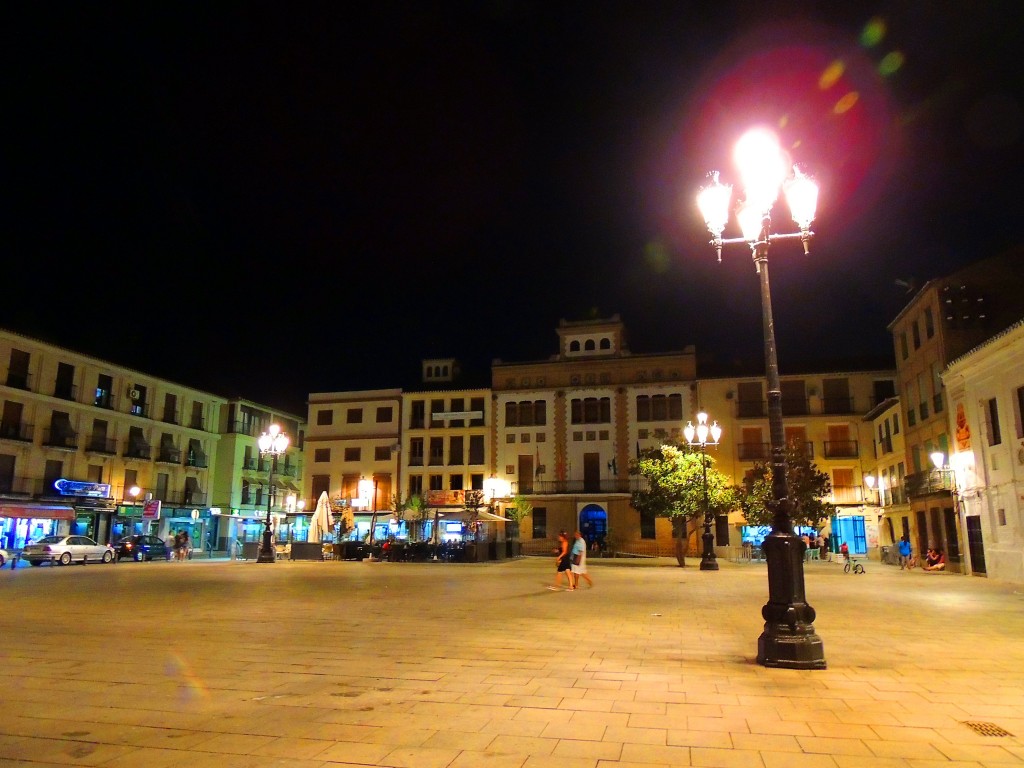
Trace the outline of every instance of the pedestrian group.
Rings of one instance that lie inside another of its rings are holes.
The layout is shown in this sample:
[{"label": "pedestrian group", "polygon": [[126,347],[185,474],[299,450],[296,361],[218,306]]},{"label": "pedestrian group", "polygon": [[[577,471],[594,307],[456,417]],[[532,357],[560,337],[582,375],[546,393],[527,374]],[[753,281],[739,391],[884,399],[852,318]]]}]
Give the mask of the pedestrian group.
[{"label": "pedestrian group", "polygon": [[579,587],[579,583],[581,576],[592,589],[594,584],[586,569],[587,543],[579,529],[575,531],[573,542],[570,546],[568,533],[564,530],[559,533],[558,546],[555,551],[556,563],[556,573],[554,583],[547,588],[556,591],[562,589],[561,584],[564,575],[567,585],[565,589],[569,591],[576,591]]}]

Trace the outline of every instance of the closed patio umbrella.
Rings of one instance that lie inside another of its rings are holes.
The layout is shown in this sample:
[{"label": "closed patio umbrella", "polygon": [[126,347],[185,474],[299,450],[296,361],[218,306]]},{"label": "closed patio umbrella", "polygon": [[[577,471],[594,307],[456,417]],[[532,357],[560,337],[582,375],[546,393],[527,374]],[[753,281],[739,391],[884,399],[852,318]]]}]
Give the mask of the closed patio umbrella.
[{"label": "closed patio umbrella", "polygon": [[319,542],[323,541],[324,537],[331,533],[333,529],[330,504],[327,492],[323,491],[318,499],[315,511],[310,523],[308,538],[308,542]]}]

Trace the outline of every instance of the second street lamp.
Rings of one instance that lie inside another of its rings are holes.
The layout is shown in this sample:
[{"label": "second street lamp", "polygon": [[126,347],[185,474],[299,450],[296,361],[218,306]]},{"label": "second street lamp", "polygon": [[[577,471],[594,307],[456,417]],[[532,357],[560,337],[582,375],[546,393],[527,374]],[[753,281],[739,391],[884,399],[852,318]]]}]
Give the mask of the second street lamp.
[{"label": "second street lamp", "polygon": [[284,454],[289,444],[289,438],[282,432],[278,424],[271,424],[258,440],[258,445],[261,457],[269,457],[268,497],[266,518],[261,547],[257,557],[257,563],[275,563],[275,553],[272,539],[271,520],[271,509],[274,493],[273,478],[275,461],[280,455]]},{"label": "second street lamp", "polygon": [[713,421],[709,427],[708,422],[708,414],[702,411],[696,415],[698,423],[696,427],[689,421],[683,431],[689,446],[699,445],[701,450],[701,459],[704,497],[704,519],[703,550],[700,566],[700,570],[715,570],[719,569],[713,546],[713,536],[711,532],[713,517],[708,494],[706,445],[718,446],[722,430],[717,421]]},{"label": "second street lamp", "polygon": [[[755,129],[746,133],[737,143],[734,156],[743,182],[745,198],[736,212],[743,237],[723,239],[722,234],[729,217],[731,186],[720,183],[717,172],[711,173],[711,183],[699,192],[698,203],[720,262],[723,245],[743,243],[749,247],[760,282],[768,400],[772,478],[772,499],[768,506],[773,515],[772,530],[763,544],[768,566],[769,599],[762,609],[764,630],[758,640],[757,662],[765,666],[800,669],[824,669],[826,665],[822,641],[814,629],[815,610],[806,602],[804,579],[804,544],[793,532],[793,518],[797,505],[789,494],[781,396],[768,273],[768,247],[777,240],[800,239],[807,254],[817,200],[818,186],[794,167],[794,175],[787,180],[788,168],[776,136],[765,129]],[[771,232],[771,210],[778,196],[780,187],[784,188],[793,219],[799,227],[800,233],[778,234]]]}]

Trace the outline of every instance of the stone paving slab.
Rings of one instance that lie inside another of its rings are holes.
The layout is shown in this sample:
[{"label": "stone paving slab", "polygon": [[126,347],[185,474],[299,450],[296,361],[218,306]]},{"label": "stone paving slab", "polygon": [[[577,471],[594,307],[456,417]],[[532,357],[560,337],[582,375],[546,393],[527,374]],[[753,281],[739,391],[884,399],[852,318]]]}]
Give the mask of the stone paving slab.
[{"label": "stone paving slab", "polygon": [[[823,671],[769,670],[753,662],[767,587],[765,565],[724,563],[717,573],[674,567],[674,561],[592,561],[593,590],[550,592],[554,564],[546,558],[484,564],[200,561],[0,571],[6,609],[0,617],[0,658],[6,675],[0,703],[0,766],[151,766],[165,768],[404,766],[451,768],[653,768],[657,766],[897,768],[1021,765],[1024,758],[1024,596],[1012,585],[968,577],[904,572],[872,562],[863,576],[846,575],[833,563],[808,563],[805,580],[829,666]],[[982,736],[964,724],[972,720],[1007,730],[1008,736]]]}]

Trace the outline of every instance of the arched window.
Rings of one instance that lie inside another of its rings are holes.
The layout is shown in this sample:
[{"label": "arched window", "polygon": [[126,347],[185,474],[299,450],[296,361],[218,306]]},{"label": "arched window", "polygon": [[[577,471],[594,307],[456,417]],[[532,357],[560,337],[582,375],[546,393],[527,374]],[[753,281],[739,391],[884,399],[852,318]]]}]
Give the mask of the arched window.
[{"label": "arched window", "polygon": [[585,343],[584,348],[585,351],[594,351],[596,348],[595,343],[592,339],[588,339]]},{"label": "arched window", "polygon": [[574,340],[570,342],[569,349],[570,352],[580,352],[580,344],[578,340]]},{"label": "arched window", "polygon": [[611,346],[611,342],[609,338],[606,337],[601,339],[600,344],[600,350],[610,350]]},{"label": "arched window", "polygon": [[449,374],[449,368],[446,364],[441,371],[441,375],[447,377]]}]

